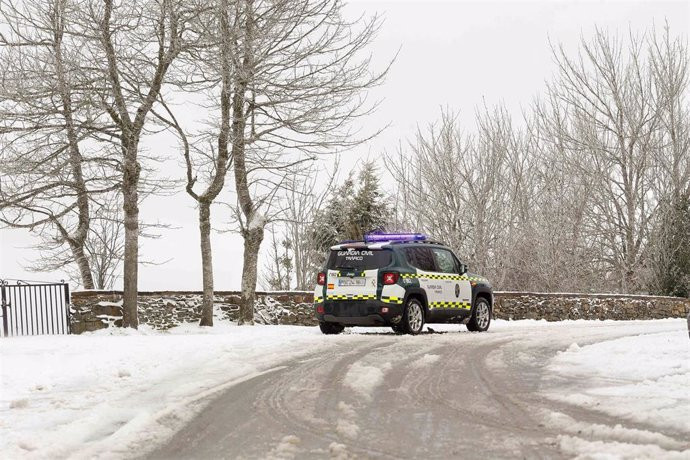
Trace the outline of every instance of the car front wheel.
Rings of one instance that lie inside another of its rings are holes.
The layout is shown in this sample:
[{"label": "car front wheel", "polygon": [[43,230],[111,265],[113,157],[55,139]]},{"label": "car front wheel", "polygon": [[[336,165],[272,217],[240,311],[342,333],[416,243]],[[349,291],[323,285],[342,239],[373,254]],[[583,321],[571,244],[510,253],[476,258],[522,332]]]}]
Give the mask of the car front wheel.
[{"label": "car front wheel", "polygon": [[468,323],[467,324],[467,328],[469,331],[484,332],[488,330],[491,320],[491,308],[488,301],[482,297],[476,299],[474,310]]}]

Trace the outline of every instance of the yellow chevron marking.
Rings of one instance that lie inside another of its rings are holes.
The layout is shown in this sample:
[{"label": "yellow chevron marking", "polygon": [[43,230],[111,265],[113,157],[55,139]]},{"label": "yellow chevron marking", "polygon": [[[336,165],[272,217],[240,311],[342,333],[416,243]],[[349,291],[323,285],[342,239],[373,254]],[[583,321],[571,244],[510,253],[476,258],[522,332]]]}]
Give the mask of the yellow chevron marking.
[{"label": "yellow chevron marking", "polygon": [[402,278],[417,279],[438,279],[461,280],[476,281],[481,282],[485,282],[485,278],[475,276],[457,275],[433,274],[402,274],[401,276]]},{"label": "yellow chevron marking", "polygon": [[382,302],[394,304],[401,304],[404,302],[401,298],[393,296],[382,296],[381,299]]},{"label": "yellow chevron marking", "polygon": [[327,300],[371,300],[376,299],[376,295],[327,295]]},{"label": "yellow chevron marking", "polygon": [[429,302],[429,308],[452,308],[467,309],[471,309],[470,303],[464,302],[444,302],[441,301],[437,302]]}]

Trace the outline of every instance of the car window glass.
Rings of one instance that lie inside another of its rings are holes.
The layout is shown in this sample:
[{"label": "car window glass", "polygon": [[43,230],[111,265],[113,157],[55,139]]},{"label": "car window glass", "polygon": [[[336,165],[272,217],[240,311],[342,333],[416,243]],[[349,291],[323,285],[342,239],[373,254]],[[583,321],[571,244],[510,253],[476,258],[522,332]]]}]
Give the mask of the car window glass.
[{"label": "car window glass", "polygon": [[419,269],[426,271],[436,271],[433,255],[429,248],[421,247],[409,247],[404,249],[405,256],[410,264],[411,265]]},{"label": "car window glass", "polygon": [[343,250],[332,250],[327,265],[328,269],[352,269],[367,270],[381,268],[390,265],[392,258],[391,251],[386,249],[382,250],[376,250],[351,248]]},{"label": "car window glass", "polygon": [[439,271],[445,273],[457,273],[457,268],[455,263],[455,259],[450,251],[444,249],[434,248],[433,253],[435,258],[436,264],[439,268]]},{"label": "car window glass", "polygon": [[463,265],[462,262],[460,262],[458,258],[454,256],[454,260],[456,268],[455,272],[457,273],[461,273],[462,275],[462,269]]}]

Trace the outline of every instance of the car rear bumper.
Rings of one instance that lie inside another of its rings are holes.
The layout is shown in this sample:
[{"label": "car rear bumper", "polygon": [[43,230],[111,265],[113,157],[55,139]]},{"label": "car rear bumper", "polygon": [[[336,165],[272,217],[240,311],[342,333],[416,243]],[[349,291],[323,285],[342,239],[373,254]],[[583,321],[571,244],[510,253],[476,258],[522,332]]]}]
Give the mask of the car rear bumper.
[{"label": "car rear bumper", "polygon": [[403,308],[403,304],[395,304],[385,303],[378,300],[370,300],[366,301],[327,301],[323,303],[324,311],[323,313],[316,312],[317,321],[337,323],[347,326],[389,326],[399,323],[402,317]]}]

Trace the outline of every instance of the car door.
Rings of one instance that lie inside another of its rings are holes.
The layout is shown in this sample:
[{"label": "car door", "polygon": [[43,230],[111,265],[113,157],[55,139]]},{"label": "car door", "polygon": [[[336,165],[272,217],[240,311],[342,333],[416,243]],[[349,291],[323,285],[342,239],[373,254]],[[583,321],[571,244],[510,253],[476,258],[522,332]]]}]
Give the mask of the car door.
[{"label": "car door", "polygon": [[470,310],[471,306],[471,286],[469,281],[460,272],[460,264],[455,256],[450,250],[442,248],[432,248],[436,266],[443,281],[443,300],[442,307],[447,309],[458,310]]},{"label": "car door", "polygon": [[429,309],[431,310],[438,307],[445,297],[444,290],[443,280],[439,278],[433,253],[429,247],[417,246],[404,248],[404,252],[409,264],[413,266],[416,270],[416,278],[421,288],[425,291]]}]

